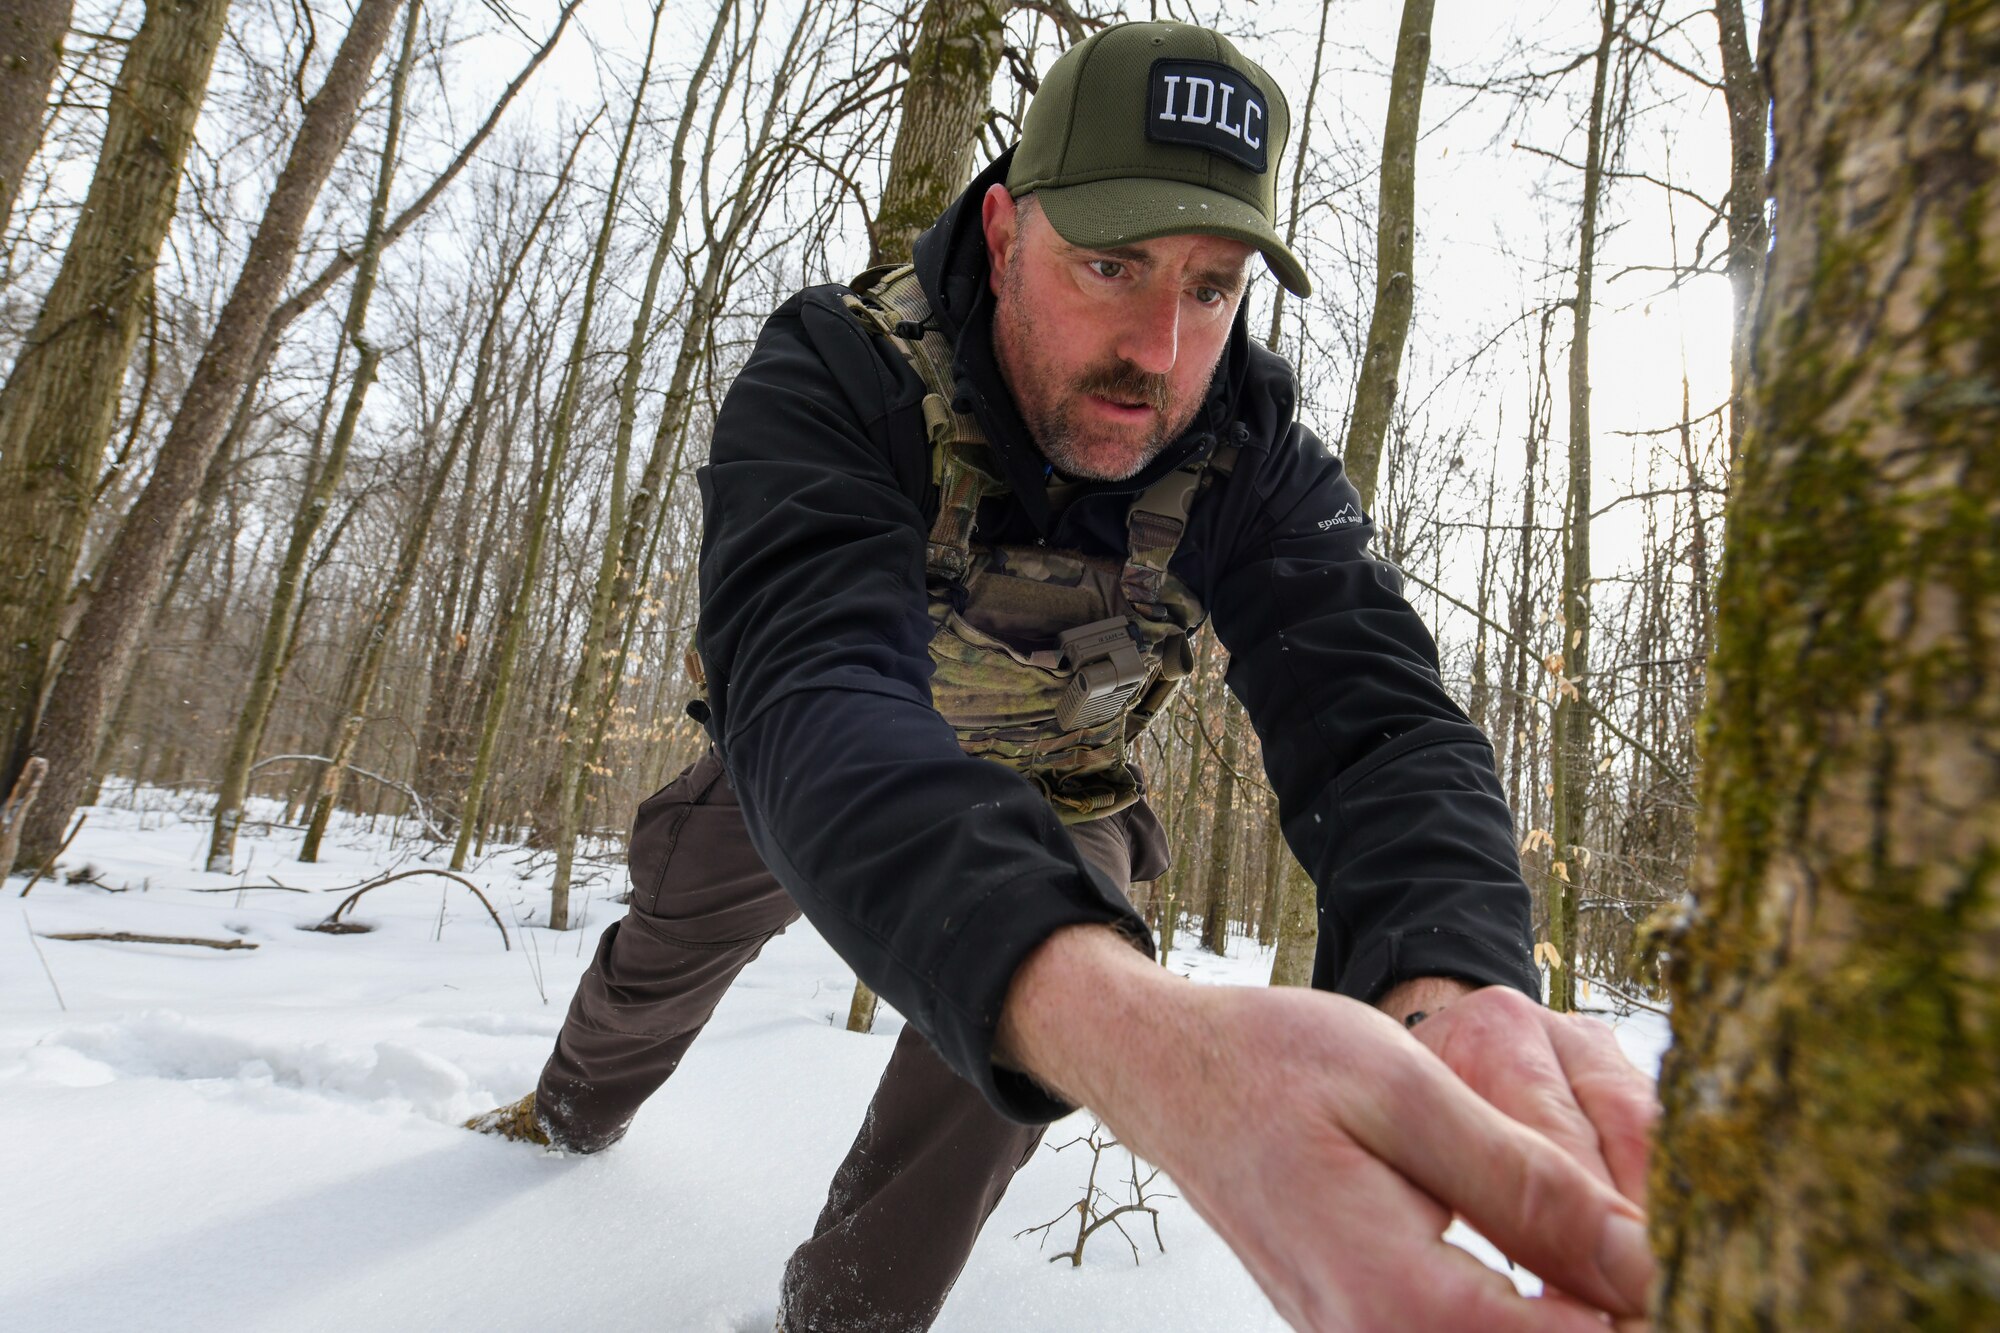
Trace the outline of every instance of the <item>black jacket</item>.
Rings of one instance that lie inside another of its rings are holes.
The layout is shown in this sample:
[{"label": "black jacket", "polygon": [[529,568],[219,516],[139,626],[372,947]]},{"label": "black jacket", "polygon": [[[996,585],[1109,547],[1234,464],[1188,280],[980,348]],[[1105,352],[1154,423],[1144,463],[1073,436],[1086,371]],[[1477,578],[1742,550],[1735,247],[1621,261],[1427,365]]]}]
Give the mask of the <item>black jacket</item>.
[{"label": "black jacket", "polygon": [[[924,552],[932,512],[921,382],[895,352],[845,311],[838,286],[801,292],[773,314],[724,403],[701,484],[705,515],[699,635],[709,684],[710,730],[724,756],[757,849],[807,917],[868,984],[897,1007],[1004,1114],[1045,1121],[1067,1109],[989,1058],[1001,1007],[1014,969],[1052,931],[1074,923],[1111,923],[1150,949],[1148,934],[1117,886],[1101,880],[1032,785],[1000,765],[966,757],[930,700]],[[1401,596],[1396,571],[1366,554],[1372,530],[1337,459],[1292,416],[1297,388],[1288,364],[1250,340],[1240,317],[1202,415],[1139,477],[1091,486],[1055,517],[1044,493],[1044,465],[996,371],[979,199],[1006,170],[1005,158],[983,173],[915,247],[918,273],[957,352],[956,369],[1015,491],[981,510],[979,538],[1123,555],[1129,498],[1163,473],[1224,439],[1240,448],[1234,471],[1198,499],[1172,567],[1202,597],[1231,660],[1227,678],[1259,734],[1289,843],[1320,889],[1320,940],[1314,985],[1369,1001],[1405,977],[1441,974],[1540,994],[1530,954],[1529,902],[1489,744],[1442,689],[1433,640]]]}]

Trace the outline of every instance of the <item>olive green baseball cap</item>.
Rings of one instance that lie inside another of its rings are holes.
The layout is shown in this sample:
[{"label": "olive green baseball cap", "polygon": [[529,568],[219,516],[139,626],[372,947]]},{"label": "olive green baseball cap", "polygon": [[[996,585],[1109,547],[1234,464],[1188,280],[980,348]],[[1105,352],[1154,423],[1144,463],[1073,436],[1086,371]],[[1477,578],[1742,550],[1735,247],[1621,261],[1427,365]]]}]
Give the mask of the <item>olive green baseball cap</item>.
[{"label": "olive green baseball cap", "polygon": [[1239,240],[1260,250],[1281,284],[1300,297],[1311,293],[1305,268],[1275,230],[1277,168],[1289,131],[1289,108],[1275,80],[1215,31],[1179,22],[1136,22],[1104,28],[1063,54],[1050,69],[1026,114],[1006,185],[1015,197],[1034,192],[1054,229],[1072,245],[1104,249],[1170,235],[1209,234]]}]

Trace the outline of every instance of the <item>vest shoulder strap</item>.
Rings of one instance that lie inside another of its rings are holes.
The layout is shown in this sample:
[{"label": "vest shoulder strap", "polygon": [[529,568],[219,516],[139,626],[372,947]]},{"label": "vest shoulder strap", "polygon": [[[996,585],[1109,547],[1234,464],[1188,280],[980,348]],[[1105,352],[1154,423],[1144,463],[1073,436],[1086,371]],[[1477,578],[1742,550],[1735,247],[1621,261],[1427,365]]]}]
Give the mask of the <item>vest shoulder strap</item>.
[{"label": "vest shoulder strap", "polygon": [[[928,389],[922,408],[931,447],[932,477],[940,502],[927,542],[927,571],[933,576],[957,582],[970,570],[973,530],[980,501],[1008,489],[991,455],[984,432],[970,411],[959,411],[949,341],[932,322],[928,299],[911,265],[873,267],[855,278],[844,301],[862,323],[898,349]],[[1133,500],[1127,519],[1128,554],[1120,584],[1127,600],[1144,617],[1164,620],[1168,614],[1162,596],[1170,562],[1184,534],[1194,497],[1218,474],[1230,473],[1238,450],[1227,445],[1160,478]]]}]

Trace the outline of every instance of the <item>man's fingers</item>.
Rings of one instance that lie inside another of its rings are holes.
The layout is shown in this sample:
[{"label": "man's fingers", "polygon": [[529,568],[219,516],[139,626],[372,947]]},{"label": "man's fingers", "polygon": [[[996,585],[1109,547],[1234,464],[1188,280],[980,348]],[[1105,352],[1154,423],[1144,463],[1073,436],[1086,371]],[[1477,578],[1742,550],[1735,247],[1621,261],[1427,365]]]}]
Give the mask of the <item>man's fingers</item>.
[{"label": "man's fingers", "polygon": [[[1440,1061],[1427,1055],[1404,1066],[1384,1091],[1389,1098],[1380,1117],[1355,1127],[1367,1147],[1421,1188],[1460,1214],[1499,1248],[1546,1280],[1615,1316],[1642,1313],[1654,1267],[1638,1210],[1551,1140],[1509,1118],[1475,1094]],[[1424,1107],[1423,1114],[1396,1116],[1391,1107]]]},{"label": "man's fingers", "polygon": [[1603,1158],[1619,1191],[1644,1207],[1649,1149],[1659,1112],[1654,1084],[1628,1062],[1610,1029],[1596,1020],[1581,1017],[1550,1022],[1550,1039],[1569,1087],[1594,1129]]},{"label": "man's fingers", "polygon": [[1606,1333],[1602,1317],[1579,1303],[1524,1297],[1508,1277],[1441,1236],[1450,1220],[1450,1210],[1397,1173],[1379,1164],[1348,1195],[1339,1245],[1349,1270],[1364,1277],[1335,1283],[1336,1304],[1299,1321],[1302,1327],[1350,1330],[1419,1329],[1457,1333]]},{"label": "man's fingers", "polygon": [[1513,991],[1505,991],[1457,1005],[1422,1025],[1417,1032],[1470,1086],[1506,1114],[1544,1134],[1608,1183],[1618,1183],[1600,1151],[1598,1129],[1573,1092],[1565,1064],[1554,1047],[1552,1029],[1565,1023]]}]

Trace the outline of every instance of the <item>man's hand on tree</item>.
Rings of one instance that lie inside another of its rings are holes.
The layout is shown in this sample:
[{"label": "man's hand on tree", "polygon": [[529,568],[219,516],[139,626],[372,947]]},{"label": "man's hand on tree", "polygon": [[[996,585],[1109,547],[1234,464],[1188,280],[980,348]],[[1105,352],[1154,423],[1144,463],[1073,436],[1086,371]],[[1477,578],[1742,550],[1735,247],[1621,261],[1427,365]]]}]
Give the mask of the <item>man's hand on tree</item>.
[{"label": "man's hand on tree", "polygon": [[[1097,1112],[1135,1152],[1164,1168],[1241,1259],[1283,1316],[1305,1330],[1444,1329],[1602,1331],[1600,1312],[1629,1317],[1641,1313],[1652,1270],[1640,1209],[1569,1150],[1497,1108],[1392,1017],[1355,1001],[1308,990],[1196,986],[1155,967],[1106,928],[1071,928],[1049,938],[1016,973],[1001,1025],[998,1056]],[[1523,1299],[1508,1279],[1440,1238],[1458,1213],[1503,1251],[1582,1304]]]}]

